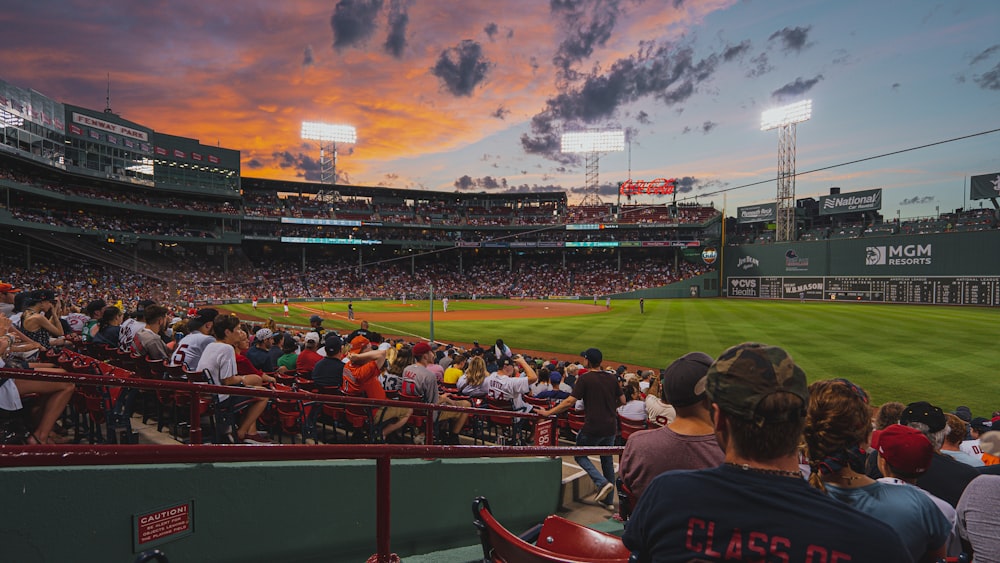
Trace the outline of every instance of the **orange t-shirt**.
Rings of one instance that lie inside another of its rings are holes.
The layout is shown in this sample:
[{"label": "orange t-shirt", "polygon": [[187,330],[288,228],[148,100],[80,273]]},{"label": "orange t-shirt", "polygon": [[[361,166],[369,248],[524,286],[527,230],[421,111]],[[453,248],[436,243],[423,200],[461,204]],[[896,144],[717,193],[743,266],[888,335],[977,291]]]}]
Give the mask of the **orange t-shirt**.
[{"label": "orange t-shirt", "polygon": [[[345,392],[348,394],[356,394],[362,392],[369,398],[378,399],[386,399],[387,396],[379,380],[378,376],[382,371],[375,361],[357,365],[352,362],[347,365],[343,379]],[[346,371],[350,370],[350,376]],[[353,377],[354,381],[350,378]]]}]

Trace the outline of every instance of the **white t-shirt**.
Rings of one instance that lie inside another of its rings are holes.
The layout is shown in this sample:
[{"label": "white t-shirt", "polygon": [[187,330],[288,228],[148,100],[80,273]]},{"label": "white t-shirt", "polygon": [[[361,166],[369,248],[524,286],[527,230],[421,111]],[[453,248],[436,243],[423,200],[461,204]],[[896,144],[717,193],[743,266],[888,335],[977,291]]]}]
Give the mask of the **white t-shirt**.
[{"label": "white t-shirt", "polygon": [[487,393],[489,398],[501,400],[511,400],[513,409],[520,412],[529,412],[532,410],[530,405],[526,404],[523,399],[523,395],[529,393],[530,387],[527,377],[509,377],[495,372],[485,378],[484,384],[488,390]]},{"label": "white t-shirt", "polygon": [[974,440],[965,440],[959,445],[959,449],[963,452],[978,458],[982,459],[983,452],[980,447],[980,442],[979,438]]},{"label": "white t-shirt", "polygon": [[[235,350],[230,344],[214,341],[206,346],[202,353],[197,366],[198,371],[207,369],[212,383],[216,385],[223,385],[222,381],[237,374]],[[219,401],[223,401],[229,398],[229,394],[218,394]]]},{"label": "white t-shirt", "polygon": [[192,370],[196,369],[203,351],[207,345],[215,341],[214,337],[195,331],[183,337],[178,343],[170,359],[170,363],[175,365],[183,363],[187,369]]},{"label": "white t-shirt", "polygon": [[647,419],[647,414],[645,404],[642,400],[632,400],[617,408],[617,412],[624,418],[636,421],[642,422]]}]

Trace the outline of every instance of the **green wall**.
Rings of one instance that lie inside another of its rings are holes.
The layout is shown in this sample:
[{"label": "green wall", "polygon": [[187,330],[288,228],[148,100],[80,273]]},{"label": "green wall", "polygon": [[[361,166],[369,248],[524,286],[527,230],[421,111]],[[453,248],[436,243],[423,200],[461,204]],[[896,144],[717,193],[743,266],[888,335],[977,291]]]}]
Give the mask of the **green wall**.
[{"label": "green wall", "polygon": [[[91,466],[0,469],[0,498],[4,499],[0,527],[3,561],[19,562],[82,561],[133,561],[133,516],[191,501],[194,533],[157,546],[173,561],[254,562],[362,561],[375,552],[375,462],[370,460]],[[557,509],[562,462],[557,458],[442,459],[438,460],[397,460],[392,463],[392,550],[403,556],[477,543],[470,507],[475,496],[486,495],[499,519],[512,530],[521,531]]]}]

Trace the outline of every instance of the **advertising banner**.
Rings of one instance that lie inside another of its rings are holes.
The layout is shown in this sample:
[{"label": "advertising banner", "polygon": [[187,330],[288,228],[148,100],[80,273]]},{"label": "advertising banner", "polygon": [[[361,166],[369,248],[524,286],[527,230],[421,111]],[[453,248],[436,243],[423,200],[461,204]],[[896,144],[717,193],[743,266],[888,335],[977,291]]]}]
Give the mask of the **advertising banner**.
[{"label": "advertising banner", "polygon": [[882,197],[882,189],[878,189],[866,190],[844,194],[820,196],[819,201],[819,215],[832,215],[837,214],[870,211],[881,209]]},{"label": "advertising banner", "polygon": [[771,203],[767,204],[762,204],[740,207],[737,210],[738,223],[774,222],[776,218],[776,203]]}]

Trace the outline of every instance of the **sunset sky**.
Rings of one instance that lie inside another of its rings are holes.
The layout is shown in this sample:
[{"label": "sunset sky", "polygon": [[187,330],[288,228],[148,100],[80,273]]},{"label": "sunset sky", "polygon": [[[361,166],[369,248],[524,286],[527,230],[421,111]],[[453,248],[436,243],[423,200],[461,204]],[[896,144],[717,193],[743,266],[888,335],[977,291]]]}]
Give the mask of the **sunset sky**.
[{"label": "sunset sky", "polygon": [[[798,126],[797,169],[802,172],[1000,128],[1000,3],[990,0],[846,0],[842,1],[730,0],[342,0],[166,1],[35,0],[6,3],[1,13],[0,78],[66,103],[102,110],[110,72],[112,109],[122,117],[160,131],[242,151],[242,176],[318,181],[318,145],[299,139],[302,120],[355,125],[358,144],[340,147],[340,182],[417,189],[480,191],[566,190],[574,202],[582,197],[584,162],[558,152],[560,133],[587,128],[622,128],[629,132],[630,151],[603,155],[599,169],[604,201],[614,201],[615,183],[627,179],[679,178],[682,198],[722,206],[724,189],[728,214],[740,205],[774,201],[778,133],[759,131],[762,110],[807,98],[813,99],[813,119]],[[800,176],[796,196],[821,196],[837,185],[845,192],[883,187],[883,214],[916,217],[961,208],[969,176],[1000,171],[1000,132]],[[643,197],[639,203],[665,200]]]}]

